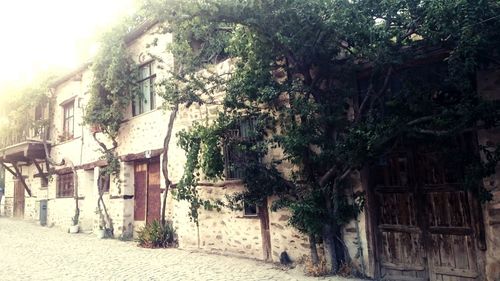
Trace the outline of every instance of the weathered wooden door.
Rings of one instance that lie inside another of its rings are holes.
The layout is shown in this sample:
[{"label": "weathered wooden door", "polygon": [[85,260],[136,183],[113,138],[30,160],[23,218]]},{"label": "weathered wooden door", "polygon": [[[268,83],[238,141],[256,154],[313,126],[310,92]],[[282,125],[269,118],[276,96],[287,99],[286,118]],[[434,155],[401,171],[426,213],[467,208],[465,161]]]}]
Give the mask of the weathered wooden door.
[{"label": "weathered wooden door", "polygon": [[19,180],[15,180],[14,183],[14,202],[13,211],[14,217],[21,218],[25,217],[24,216],[25,198],[25,191],[23,186]]},{"label": "weathered wooden door", "polygon": [[160,188],[160,163],[158,158],[155,158],[148,161],[138,162],[135,163],[134,174],[134,220],[139,221],[145,221],[148,223],[160,219],[160,211],[161,207],[160,196],[161,193]]},{"label": "weathered wooden door", "polygon": [[146,216],[146,200],[147,196],[146,192],[147,182],[147,163],[135,163],[134,172],[134,220],[139,221],[144,221]]},{"label": "weathered wooden door", "polygon": [[481,280],[476,257],[476,240],[473,225],[474,217],[471,213],[470,203],[472,199],[467,192],[462,191],[454,179],[455,177],[445,169],[437,154],[413,150],[394,152],[380,161],[374,170],[375,175],[374,180],[377,205],[377,235],[376,233],[378,263],[381,277],[386,280],[459,281]]},{"label": "weathered wooden door", "polygon": [[160,163],[158,159],[155,159],[158,161],[153,161],[148,164],[148,177],[147,200],[147,209],[146,222],[149,223],[155,220],[160,220],[161,203],[160,178]]}]

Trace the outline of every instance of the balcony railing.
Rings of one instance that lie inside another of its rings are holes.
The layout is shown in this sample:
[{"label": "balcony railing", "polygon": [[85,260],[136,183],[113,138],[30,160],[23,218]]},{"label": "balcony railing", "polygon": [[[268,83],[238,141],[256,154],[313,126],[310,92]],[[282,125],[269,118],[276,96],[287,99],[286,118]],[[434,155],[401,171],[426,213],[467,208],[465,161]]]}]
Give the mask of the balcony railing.
[{"label": "balcony railing", "polygon": [[37,141],[42,142],[44,134],[49,130],[48,122],[44,121],[38,121],[22,126],[15,128],[7,128],[2,131],[0,137],[0,149],[1,149],[21,143],[28,141]]}]

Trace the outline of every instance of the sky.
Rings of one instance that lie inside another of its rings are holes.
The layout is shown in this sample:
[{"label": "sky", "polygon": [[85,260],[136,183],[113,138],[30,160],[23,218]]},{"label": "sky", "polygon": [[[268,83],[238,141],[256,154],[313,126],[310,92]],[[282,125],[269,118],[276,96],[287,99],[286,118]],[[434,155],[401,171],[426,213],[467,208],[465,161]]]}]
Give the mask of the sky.
[{"label": "sky", "polygon": [[38,75],[52,69],[67,71],[74,69],[89,59],[96,48],[96,42],[101,31],[134,10],[136,0],[17,0],[13,1],[5,0],[0,0],[0,30],[2,38],[0,42],[0,90],[19,87],[29,83]]}]

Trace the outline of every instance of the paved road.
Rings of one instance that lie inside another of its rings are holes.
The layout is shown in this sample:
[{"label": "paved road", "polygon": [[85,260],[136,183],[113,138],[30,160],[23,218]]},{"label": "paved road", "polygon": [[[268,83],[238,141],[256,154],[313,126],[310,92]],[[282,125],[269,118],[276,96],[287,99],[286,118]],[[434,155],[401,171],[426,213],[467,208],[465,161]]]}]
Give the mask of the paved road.
[{"label": "paved road", "polygon": [[285,271],[270,264],[266,264],[258,261],[172,249],[145,249],[136,247],[134,242],[125,242],[111,239],[103,240],[97,239],[91,234],[68,234],[56,228],[41,227],[30,222],[0,218],[0,280],[134,280],[211,280],[215,281],[224,280],[243,280],[247,281],[256,280],[322,280],[351,281],[355,279],[331,278],[318,278],[306,277],[297,269]]}]

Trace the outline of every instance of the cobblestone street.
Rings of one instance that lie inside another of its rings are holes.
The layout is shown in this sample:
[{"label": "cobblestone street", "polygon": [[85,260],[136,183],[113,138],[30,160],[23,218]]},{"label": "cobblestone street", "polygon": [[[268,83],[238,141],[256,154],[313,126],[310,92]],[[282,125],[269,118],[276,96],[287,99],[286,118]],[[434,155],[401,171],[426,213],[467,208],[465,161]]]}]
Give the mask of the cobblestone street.
[{"label": "cobblestone street", "polygon": [[65,233],[61,229],[42,227],[30,222],[0,218],[0,280],[215,280],[338,280],[355,280],[331,277],[327,278],[318,278],[306,277],[297,269],[285,271],[280,269],[273,265],[251,260],[172,249],[145,249],[136,247],[134,242],[125,242],[111,239],[105,240],[98,239],[92,234],[78,234],[72,235]]}]

